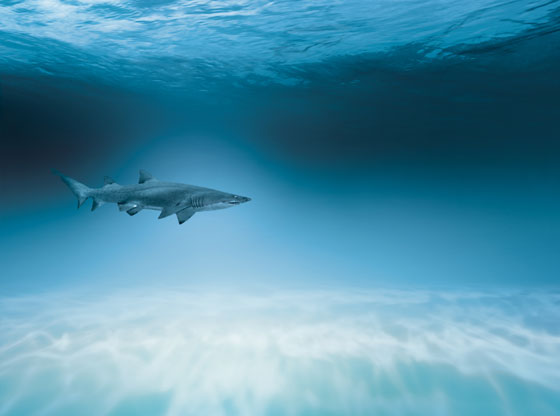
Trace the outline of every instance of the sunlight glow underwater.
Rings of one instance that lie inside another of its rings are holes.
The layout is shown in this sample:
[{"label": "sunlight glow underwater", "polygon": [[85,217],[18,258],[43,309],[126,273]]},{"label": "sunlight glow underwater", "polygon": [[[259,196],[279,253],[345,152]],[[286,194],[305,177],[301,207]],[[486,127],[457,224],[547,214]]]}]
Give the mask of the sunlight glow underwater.
[{"label": "sunlight glow underwater", "polygon": [[187,290],[175,291],[159,289],[149,293],[128,291],[110,295],[47,294],[4,298],[0,300],[3,331],[0,335],[0,415],[335,415],[554,415],[560,407],[560,307],[560,294],[541,292],[408,291],[289,291],[261,294],[219,293]]}]

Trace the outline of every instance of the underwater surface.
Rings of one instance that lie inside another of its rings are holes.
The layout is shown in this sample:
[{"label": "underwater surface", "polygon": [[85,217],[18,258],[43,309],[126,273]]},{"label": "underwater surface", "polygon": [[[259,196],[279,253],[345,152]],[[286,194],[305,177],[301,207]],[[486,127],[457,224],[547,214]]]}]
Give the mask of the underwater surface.
[{"label": "underwater surface", "polygon": [[[175,0],[2,0],[0,8],[0,415],[295,415],[464,415],[551,416],[560,414],[560,78],[560,1],[554,0],[197,1]],[[183,225],[148,210],[131,217],[109,204],[89,213],[91,201],[77,211],[75,197],[54,174],[53,168],[92,187],[102,187],[105,174],[120,184],[137,184],[139,168],[160,179],[209,187],[250,197],[252,201],[232,209],[197,214]]]}]

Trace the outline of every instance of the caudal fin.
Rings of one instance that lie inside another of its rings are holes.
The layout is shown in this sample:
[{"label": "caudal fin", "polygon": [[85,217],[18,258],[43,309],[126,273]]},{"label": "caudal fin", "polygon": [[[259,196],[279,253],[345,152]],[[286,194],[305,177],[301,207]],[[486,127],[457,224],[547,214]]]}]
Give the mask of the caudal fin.
[{"label": "caudal fin", "polygon": [[53,173],[60,176],[61,180],[66,184],[78,199],[78,209],[82,205],[89,196],[91,189],[85,185],[71,178],[66,176],[60,172],[53,169]]}]

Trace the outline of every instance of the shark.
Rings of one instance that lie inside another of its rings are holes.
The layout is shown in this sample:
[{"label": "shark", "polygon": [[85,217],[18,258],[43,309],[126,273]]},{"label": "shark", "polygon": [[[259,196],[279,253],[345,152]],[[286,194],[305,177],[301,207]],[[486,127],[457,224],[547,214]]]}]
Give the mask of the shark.
[{"label": "shark", "polygon": [[77,198],[79,209],[88,198],[92,199],[91,211],[95,210],[100,206],[107,203],[116,203],[120,211],[126,211],[131,217],[145,209],[160,211],[159,219],[165,218],[172,215],[176,215],[178,222],[182,224],[191,218],[196,212],[216,210],[228,208],[248,202],[251,198],[208,188],[180,183],[166,182],[158,180],[145,170],[140,170],[138,184],[128,185],[120,185],[111,178],[105,175],[104,186],[97,188],[91,188],[80,182],[63,174],[56,170],[52,172],[59,176]]}]

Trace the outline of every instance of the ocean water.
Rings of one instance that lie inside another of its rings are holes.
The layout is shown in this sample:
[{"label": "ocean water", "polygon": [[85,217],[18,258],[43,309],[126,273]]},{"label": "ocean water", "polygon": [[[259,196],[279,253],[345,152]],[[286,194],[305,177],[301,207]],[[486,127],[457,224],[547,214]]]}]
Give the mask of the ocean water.
[{"label": "ocean water", "polygon": [[186,290],[172,289],[152,291],[130,291],[101,295],[64,293],[3,299],[1,305],[3,320],[1,359],[3,414],[108,415],[236,415],[240,414],[299,415],[481,415],[556,415],[560,404],[558,392],[560,340],[558,325],[560,300],[558,293],[511,291],[506,292],[401,290],[339,291],[278,291],[270,293]]},{"label": "ocean water", "polygon": [[[560,414],[560,137],[560,0],[344,0],[244,0],[222,1],[150,0],[0,0],[0,416],[218,415],[555,416]],[[95,188],[107,174],[123,185],[137,182],[140,168],[160,179],[209,187],[252,197],[251,202],[224,211],[198,213],[183,225],[150,211],[130,217],[109,204],[89,213],[89,201],[77,211],[74,197],[50,170],[54,168]]]}]

